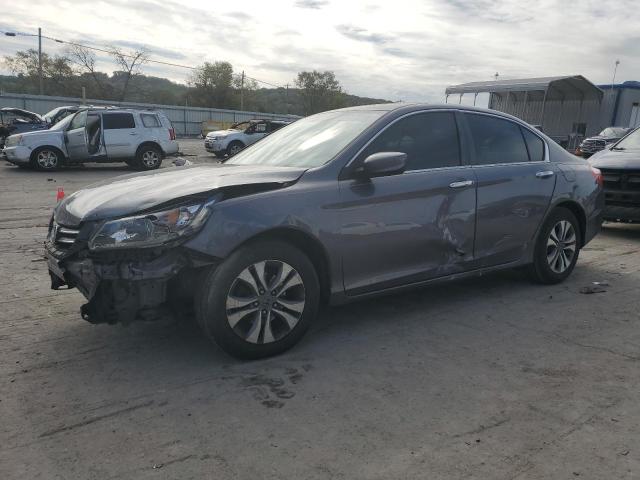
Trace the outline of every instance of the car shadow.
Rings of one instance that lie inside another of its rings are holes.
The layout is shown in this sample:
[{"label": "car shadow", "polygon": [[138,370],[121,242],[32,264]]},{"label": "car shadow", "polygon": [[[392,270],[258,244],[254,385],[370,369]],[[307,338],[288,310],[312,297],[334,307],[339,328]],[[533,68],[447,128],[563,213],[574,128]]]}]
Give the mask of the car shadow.
[{"label": "car shadow", "polygon": [[608,222],[603,223],[602,232],[604,235],[614,237],[618,239],[629,240],[640,240],[640,224],[609,222]]}]

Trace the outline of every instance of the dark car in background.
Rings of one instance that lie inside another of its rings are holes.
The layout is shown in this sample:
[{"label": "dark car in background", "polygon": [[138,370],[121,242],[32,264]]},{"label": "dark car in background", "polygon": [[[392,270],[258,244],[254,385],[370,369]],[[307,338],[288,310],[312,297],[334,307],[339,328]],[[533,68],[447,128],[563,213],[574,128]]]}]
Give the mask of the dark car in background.
[{"label": "dark car in background", "polygon": [[47,129],[54,125],[67,116],[78,111],[80,106],[62,106],[54,109],[42,115],[23,109],[11,107],[0,108],[0,149],[4,146],[6,138],[11,135]]},{"label": "dark car in background", "polygon": [[604,219],[609,221],[630,222],[640,222],[640,129],[636,129],[612,146],[599,152],[590,158],[590,164],[601,170],[603,176],[606,206],[603,215]]},{"label": "dark car in background", "polygon": [[576,155],[588,158],[599,151],[616,142],[629,133],[633,129],[624,127],[608,127],[603,130],[596,136],[585,138],[580,144],[576,150]]},{"label": "dark car in background", "polygon": [[82,317],[92,323],[128,323],[138,319],[152,319],[166,308],[185,313],[191,304],[202,330],[230,354],[245,358],[257,358],[280,353],[298,342],[315,319],[321,302],[340,303],[427,284],[483,274],[500,269],[525,266],[535,281],[551,284],[563,281],[573,270],[581,248],[599,232],[603,202],[600,172],[583,160],[569,154],[542,133],[514,117],[498,112],[456,105],[384,104],[330,111],[307,117],[280,129],[222,163],[163,170],[116,178],[81,189],[58,204],[51,221],[46,246],[52,288],[77,287],[89,301],[81,308]]}]

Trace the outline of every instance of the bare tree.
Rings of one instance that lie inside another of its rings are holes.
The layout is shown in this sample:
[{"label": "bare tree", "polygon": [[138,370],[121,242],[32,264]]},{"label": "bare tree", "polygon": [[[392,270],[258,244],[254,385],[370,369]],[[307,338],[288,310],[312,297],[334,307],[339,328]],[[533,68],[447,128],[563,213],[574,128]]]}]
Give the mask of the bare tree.
[{"label": "bare tree", "polygon": [[94,52],[87,48],[79,45],[75,45],[67,49],[66,53],[72,62],[80,68],[81,72],[89,74],[98,89],[100,97],[106,97],[108,93],[108,89],[103,80],[105,76],[104,73],[96,71],[96,57]]},{"label": "bare tree", "polygon": [[124,101],[132,77],[141,73],[141,66],[148,62],[149,58],[148,52],[143,48],[132,53],[125,53],[119,48],[111,45],[108,49],[111,56],[119,67],[124,77],[123,85],[120,97],[120,101]]}]

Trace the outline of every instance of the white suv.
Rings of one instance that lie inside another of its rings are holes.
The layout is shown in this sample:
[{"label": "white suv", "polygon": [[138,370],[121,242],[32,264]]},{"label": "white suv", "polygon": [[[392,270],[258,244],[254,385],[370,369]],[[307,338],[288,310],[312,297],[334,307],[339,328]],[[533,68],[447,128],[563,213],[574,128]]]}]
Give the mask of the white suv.
[{"label": "white suv", "polygon": [[214,153],[216,157],[222,158],[226,155],[231,156],[275,131],[291,123],[290,121],[270,120],[253,120],[235,124],[229,129],[210,132],[206,135],[204,144],[205,148],[208,152]]},{"label": "white suv", "polygon": [[8,161],[22,167],[31,167],[43,170],[53,170],[64,164],[75,164],[87,162],[125,162],[131,167],[138,170],[152,170],[160,167],[163,157],[177,153],[179,148],[174,129],[165,114],[159,111],[127,109],[111,107],[103,108],[85,108],[65,118],[47,130],[30,132],[7,137],[3,153]]}]

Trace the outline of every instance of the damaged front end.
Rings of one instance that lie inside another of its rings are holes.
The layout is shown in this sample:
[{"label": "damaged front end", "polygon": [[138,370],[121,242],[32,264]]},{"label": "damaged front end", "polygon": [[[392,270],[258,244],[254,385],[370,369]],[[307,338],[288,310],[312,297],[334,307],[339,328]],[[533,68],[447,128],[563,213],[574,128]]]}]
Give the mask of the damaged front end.
[{"label": "damaged front end", "polygon": [[[198,284],[197,278],[206,267],[216,264],[218,260],[183,247],[182,241],[195,232],[206,219],[208,204],[202,204],[195,208],[181,206],[160,212],[146,213],[121,219],[99,222],[87,222],[75,227],[63,225],[52,219],[47,239],[45,243],[52,289],[57,290],[65,286],[78,289],[89,301],[81,307],[82,318],[92,323],[117,323],[128,324],[135,320],[153,319],[163,315],[168,309],[177,305],[192,305],[193,291]],[[190,209],[193,218],[185,218]]]}]

